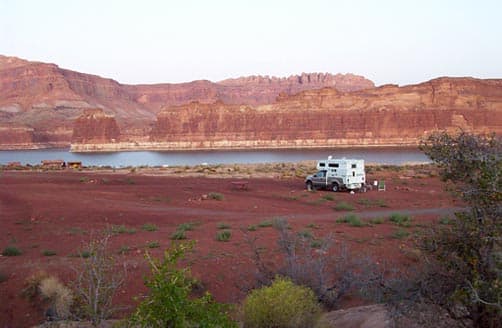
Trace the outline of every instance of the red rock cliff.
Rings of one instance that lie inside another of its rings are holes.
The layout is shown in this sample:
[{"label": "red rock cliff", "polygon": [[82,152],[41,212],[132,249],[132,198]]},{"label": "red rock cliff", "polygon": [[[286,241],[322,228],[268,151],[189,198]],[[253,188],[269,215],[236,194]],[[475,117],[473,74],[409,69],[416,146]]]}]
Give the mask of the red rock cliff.
[{"label": "red rock cliff", "polygon": [[332,88],[305,91],[292,96],[281,95],[274,104],[258,106],[254,108],[247,106],[226,105],[220,102],[212,104],[191,103],[186,105],[166,108],[159,114],[151,134],[151,140],[171,148],[294,147],[316,147],[339,146],[415,145],[424,134],[437,129],[461,129],[479,133],[494,132],[502,135],[502,80],[482,80],[470,78],[439,78],[422,84],[400,87],[391,85],[348,93],[338,91]]},{"label": "red rock cliff", "polygon": [[80,117],[75,120],[72,139],[72,143],[88,143],[95,144],[120,142],[120,130],[113,116],[106,115],[102,109],[87,109]]},{"label": "red rock cliff", "polygon": [[[82,114],[85,108],[103,108],[104,112],[115,117],[124,139],[141,140],[148,136],[148,132],[160,108],[167,105],[178,105],[193,101],[211,103],[220,99],[228,103],[242,103],[255,105],[268,103],[274,99],[282,92],[290,94],[300,91],[327,86],[332,86],[344,90],[357,90],[374,86],[372,82],[362,77],[349,74],[345,75],[317,74],[304,74],[287,78],[259,77],[242,78],[215,83],[208,81],[197,81],[175,84],[135,85],[123,85],[113,80],[60,68],[56,65],[30,61],[0,55],[0,125],[13,125],[33,129],[34,139],[34,147],[43,145],[50,146],[69,146],[72,134],[73,121]],[[0,149],[9,147],[5,139],[0,139]]]}]

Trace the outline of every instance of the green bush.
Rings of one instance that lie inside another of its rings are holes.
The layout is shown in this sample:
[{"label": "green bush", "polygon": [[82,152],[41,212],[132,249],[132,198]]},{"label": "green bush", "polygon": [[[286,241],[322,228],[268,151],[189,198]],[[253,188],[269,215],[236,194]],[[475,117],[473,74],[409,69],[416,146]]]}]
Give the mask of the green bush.
[{"label": "green bush", "polygon": [[398,226],[409,227],[411,224],[411,219],[408,215],[399,213],[392,213],[389,218],[390,221],[398,225]]},{"label": "green bush", "polygon": [[249,225],[247,228],[248,231],[256,231],[257,229],[257,225]]},{"label": "green bush", "polygon": [[361,227],[366,225],[361,221],[361,220],[359,217],[354,214],[349,214],[336,220],[337,223],[346,223],[352,226],[357,227]]},{"label": "green bush", "polygon": [[160,243],[157,241],[150,241],[152,242],[148,242],[147,245],[148,248],[158,248],[160,247]]},{"label": "green bush", "polygon": [[301,238],[308,239],[312,239],[313,237],[312,232],[308,230],[303,230],[298,232],[298,236]]},{"label": "green bush", "polygon": [[216,236],[216,240],[219,241],[225,241],[225,242],[230,240],[231,236],[231,232],[228,230],[223,230],[218,232],[217,232]]},{"label": "green bush", "polygon": [[113,234],[123,234],[125,233],[132,234],[136,233],[136,229],[134,228],[129,228],[124,225],[112,225],[110,229],[110,232]]},{"label": "green bush", "polygon": [[279,328],[286,327],[288,328],[313,327],[319,318],[321,310],[313,291],[306,287],[296,285],[288,278],[276,277],[271,286],[261,288],[252,291],[246,298],[243,305],[243,317],[244,327],[249,328]]},{"label": "green bush", "polygon": [[336,211],[350,211],[354,210],[354,208],[351,204],[341,201],[343,202],[339,202],[334,208]]},{"label": "green bush", "polygon": [[397,239],[402,239],[407,237],[411,234],[407,231],[402,229],[399,229],[392,234],[392,238]]},{"label": "green bush", "polygon": [[142,230],[147,231],[154,232],[152,231],[157,231],[158,229],[158,227],[154,224],[149,223],[146,223],[142,226]]},{"label": "green bush", "polygon": [[182,224],[178,225],[177,230],[189,231],[193,230],[196,224],[197,223],[190,222],[186,222],[184,223],[180,223]]},{"label": "green bush", "polygon": [[182,240],[186,239],[186,234],[185,230],[177,229],[171,236],[170,238],[173,240]]},{"label": "green bush", "polygon": [[273,222],[270,220],[265,220],[261,221],[258,225],[260,227],[271,227],[273,226]]},{"label": "green bush", "polygon": [[2,255],[5,256],[18,256],[22,254],[22,251],[17,248],[18,247],[12,246],[8,246],[2,251]]},{"label": "green bush", "polygon": [[191,293],[196,281],[191,276],[189,268],[179,268],[178,262],[185,258],[185,253],[193,248],[193,244],[173,244],[171,248],[165,251],[164,256],[162,260],[152,258],[147,255],[151,270],[151,276],[145,279],[145,286],[151,290],[149,294],[133,313],[129,321],[131,327],[171,327],[175,328],[194,327],[237,327],[236,323],[229,319],[228,315],[229,307],[215,302],[210,294],[206,293],[200,298],[191,297]]}]

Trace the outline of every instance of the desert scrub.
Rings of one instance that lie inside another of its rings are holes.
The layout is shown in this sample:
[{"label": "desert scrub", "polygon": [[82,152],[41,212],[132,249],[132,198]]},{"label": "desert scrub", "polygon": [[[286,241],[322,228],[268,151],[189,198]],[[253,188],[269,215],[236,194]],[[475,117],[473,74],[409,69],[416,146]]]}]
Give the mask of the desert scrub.
[{"label": "desert scrub", "polygon": [[291,328],[314,327],[320,316],[321,310],[313,291],[307,287],[295,285],[289,278],[276,277],[271,286],[253,290],[246,298],[243,304],[243,319],[244,327],[249,328],[260,328],[264,327],[277,328]]},{"label": "desert scrub", "polygon": [[151,241],[147,243],[147,247],[150,248],[158,248],[160,247],[160,243],[157,241]]},{"label": "desert scrub", "polygon": [[42,251],[42,255],[47,256],[55,256],[57,254],[56,251],[52,250],[49,250],[47,249]]},{"label": "desert scrub", "polygon": [[250,225],[247,227],[247,231],[256,231],[257,229],[257,225]]},{"label": "desert scrub", "polygon": [[384,218],[379,217],[375,218],[370,219],[369,223],[370,222],[372,224],[382,224],[384,222]]},{"label": "desert scrub", "polygon": [[397,239],[402,239],[407,237],[411,234],[409,232],[403,229],[397,229],[391,236],[392,238]]},{"label": "desert scrub", "polygon": [[232,227],[228,224],[223,222],[221,222],[217,224],[217,229],[229,229]]},{"label": "desert scrub", "polygon": [[225,200],[223,199],[225,198],[223,194],[216,192],[211,192],[209,193],[208,194],[208,198],[211,199],[219,201]]},{"label": "desert scrub", "polygon": [[228,313],[231,309],[225,305],[216,303],[207,291],[202,297],[193,297],[192,292],[198,283],[192,277],[189,267],[180,267],[179,262],[185,258],[185,253],[193,249],[193,243],[187,244],[181,243],[177,245],[175,244],[165,251],[163,258],[159,259],[152,258],[147,252],[146,257],[150,265],[151,274],[144,279],[145,285],[150,291],[130,317],[127,327],[220,327],[224,328],[237,327],[236,323],[229,319]]},{"label": "desert scrub", "polygon": [[149,223],[145,223],[142,227],[142,230],[145,231],[153,232],[158,230],[158,227],[154,224]]},{"label": "desert scrub", "polygon": [[39,287],[40,294],[44,300],[46,300],[49,302],[50,306],[48,313],[51,313],[50,319],[67,319],[70,315],[70,310],[73,303],[74,297],[70,289],[63,285],[57,278],[51,276],[41,280]]},{"label": "desert scrub", "polygon": [[112,225],[110,229],[109,229],[112,234],[123,234],[125,233],[132,234],[136,233],[136,229],[127,227],[124,225]]},{"label": "desert scrub", "polygon": [[342,201],[343,202],[340,202],[336,205],[335,205],[334,209],[337,211],[350,211],[354,210],[354,207],[350,204],[346,202]]},{"label": "desert scrub", "polygon": [[385,201],[386,200],[380,199],[373,199],[362,198],[357,201],[357,203],[365,207],[388,207],[388,206]]},{"label": "desert scrub", "polygon": [[170,238],[173,240],[183,240],[187,238],[186,235],[186,231],[181,229],[177,229],[176,231],[171,234]]},{"label": "desert scrub", "polygon": [[192,231],[194,228],[196,224],[197,223],[191,222],[186,222],[184,223],[180,223],[182,224],[178,225],[177,230],[190,231]]},{"label": "desert scrub", "polygon": [[304,230],[300,231],[296,234],[301,238],[308,239],[312,239],[313,237],[313,235],[311,231],[307,230]]},{"label": "desert scrub", "polygon": [[7,246],[2,252],[1,254],[4,256],[18,256],[22,254],[22,251],[16,247],[14,246]]},{"label": "desert scrub", "polygon": [[272,227],[273,225],[273,224],[272,220],[264,220],[262,221],[257,225],[262,228],[265,227]]},{"label": "desert scrub", "polygon": [[408,215],[399,213],[392,213],[389,218],[389,220],[399,226],[408,227],[412,226],[411,225],[411,219]]},{"label": "desert scrub", "polygon": [[350,225],[350,226],[359,227],[365,226],[365,225],[361,220],[359,217],[354,214],[350,214],[336,220],[337,223],[346,223]]},{"label": "desert scrub", "polygon": [[335,199],[332,195],[328,194],[326,194],[324,195],[320,198],[326,201],[334,201]]},{"label": "desert scrub", "polygon": [[231,236],[231,231],[227,230],[221,230],[223,231],[218,231],[216,235],[216,240],[219,241],[225,242],[230,240]]}]

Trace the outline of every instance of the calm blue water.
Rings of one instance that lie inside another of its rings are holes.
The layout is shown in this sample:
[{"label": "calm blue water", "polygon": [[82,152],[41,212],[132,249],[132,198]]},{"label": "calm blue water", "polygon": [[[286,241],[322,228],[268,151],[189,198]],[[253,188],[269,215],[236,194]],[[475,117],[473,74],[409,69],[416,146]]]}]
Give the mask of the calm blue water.
[{"label": "calm blue water", "polygon": [[326,158],[330,155],[336,158],[341,157],[364,159],[366,163],[387,164],[396,164],[429,162],[428,158],[417,149],[386,148],[380,149],[371,148],[367,149],[361,148],[350,149],[294,149],[272,150],[234,150],[202,151],[171,151],[167,152],[151,151],[95,153],[71,153],[66,149],[30,150],[0,151],[0,164],[17,161],[23,164],[39,165],[42,160],[49,160],[60,159],[66,161],[80,161],[86,166],[110,166],[114,167],[135,166],[159,166],[166,165],[170,166],[208,164],[232,164],[286,162],[297,162],[307,160],[316,160]]}]

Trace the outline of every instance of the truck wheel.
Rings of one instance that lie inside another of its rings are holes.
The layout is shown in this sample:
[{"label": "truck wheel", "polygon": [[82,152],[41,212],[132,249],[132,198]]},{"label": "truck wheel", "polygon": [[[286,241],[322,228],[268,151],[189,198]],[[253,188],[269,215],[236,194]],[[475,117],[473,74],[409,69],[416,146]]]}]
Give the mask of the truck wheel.
[{"label": "truck wheel", "polygon": [[339,191],[339,185],[337,183],[333,183],[332,187],[332,191],[337,192]]},{"label": "truck wheel", "polygon": [[311,181],[309,181],[306,183],[306,187],[308,191],[313,191],[313,185]]}]

